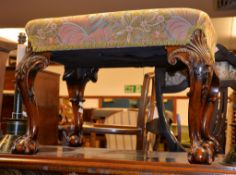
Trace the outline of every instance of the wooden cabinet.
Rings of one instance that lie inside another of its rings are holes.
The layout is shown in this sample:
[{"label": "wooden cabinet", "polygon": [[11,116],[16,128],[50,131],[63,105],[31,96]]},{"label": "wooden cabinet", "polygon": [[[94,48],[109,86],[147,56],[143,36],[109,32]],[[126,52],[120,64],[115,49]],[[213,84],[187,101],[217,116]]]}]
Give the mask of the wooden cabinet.
[{"label": "wooden cabinet", "polygon": [[[3,85],[4,84],[5,70],[6,61],[8,57],[8,53],[6,52],[0,51],[0,112],[2,108],[2,102],[3,98],[2,100],[3,97],[2,92],[4,88]],[[0,49],[1,51],[1,46]],[[1,41],[0,43],[1,45]]]},{"label": "wooden cabinet", "polygon": [[[39,112],[40,116],[39,121],[39,144],[57,144],[58,138],[57,126],[58,124],[59,102],[59,78],[60,78],[59,74],[54,73],[46,71],[38,72],[35,82],[35,89],[36,97],[39,108]],[[13,109],[14,97],[14,82],[15,68],[11,67],[7,67],[5,75],[5,79],[4,90],[11,93],[3,93],[3,107],[0,120],[3,133],[6,133],[6,124],[7,120],[11,117]]]},{"label": "wooden cabinet", "polygon": [[7,126],[7,122],[9,118],[11,118],[13,110],[14,100],[14,94],[9,93],[5,93],[3,94],[3,98],[2,102],[3,100],[1,115],[1,129],[3,134],[6,134]]},{"label": "wooden cabinet", "polygon": [[35,81],[35,92],[39,109],[39,138],[38,140],[40,144],[45,144],[56,145],[58,141],[58,137],[59,105],[59,78],[60,78],[59,74],[55,74],[55,73],[43,71],[44,72],[39,72],[39,73]]}]

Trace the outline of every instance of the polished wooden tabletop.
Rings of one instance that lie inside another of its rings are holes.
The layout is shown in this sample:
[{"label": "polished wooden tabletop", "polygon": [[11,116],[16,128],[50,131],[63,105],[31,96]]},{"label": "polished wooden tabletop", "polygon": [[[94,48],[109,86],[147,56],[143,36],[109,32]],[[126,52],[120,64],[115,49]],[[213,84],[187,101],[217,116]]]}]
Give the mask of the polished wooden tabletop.
[{"label": "polished wooden tabletop", "polygon": [[22,155],[0,154],[0,167],[5,168],[28,169],[33,170],[52,171],[63,172],[67,173],[72,172],[78,172],[96,174],[167,174],[236,174],[236,166],[227,166],[222,163],[224,156],[219,154],[212,165],[197,165],[189,164],[187,160],[187,153],[151,152],[144,153],[141,151],[122,151],[105,149],[91,148],[76,148],[57,146],[40,146],[40,151],[35,155]]}]

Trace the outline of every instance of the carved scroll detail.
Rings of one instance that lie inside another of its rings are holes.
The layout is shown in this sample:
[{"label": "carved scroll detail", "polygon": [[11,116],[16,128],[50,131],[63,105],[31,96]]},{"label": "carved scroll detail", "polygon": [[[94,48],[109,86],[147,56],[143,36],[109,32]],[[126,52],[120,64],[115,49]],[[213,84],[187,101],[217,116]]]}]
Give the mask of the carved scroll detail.
[{"label": "carved scroll detail", "polygon": [[219,148],[217,140],[209,133],[209,127],[213,113],[215,102],[217,98],[219,83],[219,79],[214,69],[214,62],[210,52],[207,45],[206,39],[204,33],[200,30],[196,30],[193,34],[189,44],[178,48],[167,48],[168,52],[168,62],[171,64],[176,64],[177,60],[182,61],[187,67],[189,72],[190,86],[190,90],[188,94],[189,98],[189,131],[191,143],[191,148],[189,152],[189,161],[192,163],[211,163],[214,159],[214,154]]},{"label": "carved scroll detail", "polygon": [[[191,64],[193,60],[197,63],[199,62],[203,62],[207,65],[212,65],[214,62],[212,58],[211,57],[210,51],[209,51],[204,33],[200,30],[196,30],[193,34],[193,35],[190,41],[187,45],[177,49],[172,52],[168,55],[168,62],[173,65],[178,61],[175,59],[178,59],[185,63],[187,64],[185,65]],[[194,59],[190,59],[180,54],[182,53],[187,53],[189,56],[190,57]]]},{"label": "carved scroll detail", "polygon": [[17,67],[16,72],[17,77],[16,78],[17,80],[21,80],[25,78],[26,75],[29,71],[36,72],[43,69],[49,65],[50,61],[49,57],[50,57],[48,53],[40,54],[34,53],[33,54],[32,49],[30,45],[27,48],[26,53],[24,57]]},{"label": "carved scroll detail", "polygon": [[30,44],[27,49],[27,53],[23,59],[19,64],[16,71],[16,82],[20,90],[24,104],[25,104],[26,110],[28,116],[28,120],[27,133],[23,136],[16,140],[16,142],[12,149],[12,152],[15,153],[30,154],[34,154],[38,149],[38,145],[36,141],[37,140],[38,130],[38,119],[39,115],[33,89],[34,83],[35,78],[38,71],[44,69],[49,63],[50,56],[49,53],[33,53],[31,50]]}]

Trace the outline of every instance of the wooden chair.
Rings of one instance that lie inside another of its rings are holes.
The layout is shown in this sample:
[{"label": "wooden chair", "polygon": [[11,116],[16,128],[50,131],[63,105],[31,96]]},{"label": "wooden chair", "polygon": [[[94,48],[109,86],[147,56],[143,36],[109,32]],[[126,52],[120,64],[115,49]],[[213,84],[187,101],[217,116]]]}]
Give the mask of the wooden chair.
[{"label": "wooden chair", "polygon": [[[159,112],[156,107],[157,102],[156,99],[156,92],[155,73],[151,72],[144,75],[143,86],[141,95],[140,102],[139,110],[135,109],[122,110],[114,113],[107,117],[104,122],[107,126],[111,127],[110,130],[113,130],[112,126],[118,127],[131,126],[137,127],[138,120],[142,129],[144,134],[142,135],[143,139],[142,142],[137,142],[137,136],[117,135],[106,134],[107,144],[107,148],[118,149],[132,150],[136,149],[137,144],[137,150],[141,148],[146,151],[150,149],[155,151],[158,144],[157,140],[161,137],[165,138],[167,141],[166,146],[167,144],[167,151],[184,151],[184,149],[180,143],[181,135],[181,129],[180,118],[178,118],[178,140],[170,130],[169,121],[167,116],[163,106],[163,101],[159,102],[161,107]],[[151,138],[151,137],[149,132],[155,134],[156,138]],[[144,144],[143,146],[139,147],[140,143]]]},{"label": "wooden chair", "polygon": [[[137,126],[138,120],[138,109],[122,109],[120,110],[115,112],[109,116],[105,119],[104,123],[91,123],[85,122],[83,125],[83,133],[88,135],[89,133],[90,137],[90,144],[92,147],[96,147],[96,136],[99,135],[105,135],[106,139],[106,147],[111,149],[130,150],[145,150],[146,148],[146,142],[145,137],[143,133],[145,133],[145,122],[141,122],[141,126]],[[59,129],[60,133],[65,137],[61,139],[64,139],[63,143],[67,143],[66,139],[67,139],[66,133],[70,131],[70,126],[66,125],[59,125]],[[143,121],[145,116],[142,116]]]},{"label": "wooden chair", "polygon": [[[154,77],[154,73],[145,74],[142,89],[140,100],[140,104],[139,109],[132,109],[122,110],[115,112],[105,119],[104,124],[83,125],[83,131],[86,133],[90,133],[105,134],[108,139],[108,147],[111,148],[134,150],[133,149],[146,151],[148,147],[147,142],[147,135],[146,124],[153,116],[153,108],[155,105],[154,103],[150,103],[149,98],[149,94],[150,80]],[[123,141],[119,142],[120,145],[115,144],[111,147],[112,138],[117,139]],[[129,143],[124,143],[124,138],[129,138]],[[115,136],[107,135],[108,134],[116,134]],[[150,97],[154,99],[153,95]],[[151,90],[154,92],[156,89]],[[147,106],[151,104],[153,106]],[[122,134],[123,136],[119,135]],[[134,135],[130,136],[127,135]]]},{"label": "wooden chair", "polygon": [[[168,140],[167,145],[169,151],[182,151],[184,150],[173,135],[170,130],[168,122],[166,119],[155,118],[154,116],[156,108],[155,75],[152,71],[152,73],[147,73],[144,75],[143,86],[140,99],[140,104],[139,109],[119,109],[115,110],[101,109],[101,111],[108,111],[105,113],[112,113],[104,119],[104,123],[83,123],[83,132],[86,134],[91,134],[91,140],[92,146],[96,146],[95,139],[96,141],[96,134],[105,134],[107,141],[107,148],[129,150],[142,150],[146,151],[151,145],[154,140],[150,140],[147,135],[147,132],[151,132],[156,135],[165,137]],[[70,126],[60,125],[59,127],[60,133],[66,130],[68,131]],[[162,107],[161,110],[165,110]],[[165,115],[161,116],[165,118]],[[162,111],[159,112],[162,113]]]},{"label": "wooden chair", "polygon": [[[150,84],[142,87],[146,88],[146,94],[149,94],[149,86],[151,86],[150,100],[149,103],[150,106],[148,114],[149,114],[147,122],[146,127],[147,132],[150,132],[156,135],[155,136],[154,142],[152,145],[149,140],[149,147],[151,144],[153,148],[153,150],[157,150],[157,148],[160,142],[161,137],[162,138],[166,141],[165,148],[166,151],[179,152],[185,151],[184,147],[181,145],[178,139],[181,139],[181,129],[180,119],[178,119],[178,134],[180,137],[177,139],[175,135],[173,133],[170,128],[170,118],[168,118],[168,111],[166,111],[163,102],[162,96],[166,89],[170,91],[171,93],[170,89],[173,88],[172,92],[173,91],[176,91],[176,86],[177,87],[179,87],[177,89],[181,89],[183,85],[178,81],[174,83],[180,83],[175,85],[171,85],[171,88],[165,85],[166,81],[166,79],[164,85],[163,83],[163,77],[164,79],[167,73],[162,71],[161,70],[158,74],[150,73],[145,74],[144,83],[145,84]],[[156,89],[160,89],[159,90],[158,96],[156,93]],[[174,80],[168,80],[168,84],[172,82],[169,82]],[[155,75],[159,75],[156,78]],[[142,100],[145,102],[148,100]]]},{"label": "wooden chair", "polygon": [[224,159],[224,163],[228,164],[229,165],[235,165],[236,155],[236,91],[234,90],[232,94],[230,96],[230,102],[228,114],[229,115],[227,118],[227,145],[225,153],[227,153]]},{"label": "wooden chair", "polygon": [[[141,147],[145,148],[145,145],[141,146],[140,147],[138,142],[137,144],[137,133],[136,135],[118,134],[105,134],[106,140],[106,147],[110,149],[123,150],[136,150],[136,148],[141,148]],[[125,126],[130,126],[137,127],[138,115],[138,109],[124,109],[111,115],[105,118],[104,124],[106,125],[110,125],[112,130],[112,125],[118,126],[116,125]],[[145,139],[144,141],[144,145],[146,143]]]},{"label": "wooden chair", "polygon": [[235,92],[236,90],[236,55],[220,44],[217,44],[217,51],[215,54],[216,66],[217,72],[218,70],[220,81],[220,89],[219,98],[215,107],[213,121],[210,127],[210,130],[220,144],[220,151],[221,153],[225,153],[226,140],[226,130],[227,122],[227,118],[228,94],[228,88],[231,87]]},{"label": "wooden chair", "polygon": [[[90,125],[86,124],[83,125],[83,129],[84,133],[90,133],[105,134],[107,141],[107,147],[113,149],[136,150],[140,150],[147,151],[150,146],[152,141],[148,139],[147,132],[153,129],[159,132],[154,134],[162,135],[162,132],[168,138],[173,134],[169,131],[169,127],[165,119],[163,120],[152,123],[154,116],[154,111],[156,108],[155,78],[155,74],[153,73],[145,73],[144,77],[140,101],[139,109],[122,109],[112,113],[112,114],[105,118],[104,124],[94,124]],[[179,150],[170,146],[178,142],[172,135],[173,140],[169,140],[168,144],[171,151],[177,151]],[[165,126],[159,127],[164,124],[167,128],[162,128]],[[155,124],[157,125],[150,126],[150,123]]]}]

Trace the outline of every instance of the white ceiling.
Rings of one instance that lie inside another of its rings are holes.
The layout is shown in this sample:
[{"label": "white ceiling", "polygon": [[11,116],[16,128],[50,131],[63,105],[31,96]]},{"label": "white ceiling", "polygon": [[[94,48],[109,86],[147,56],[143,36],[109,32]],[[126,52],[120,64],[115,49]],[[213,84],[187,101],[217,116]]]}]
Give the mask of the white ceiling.
[{"label": "white ceiling", "polygon": [[36,18],[74,15],[92,13],[102,12],[123,10],[136,9],[155,8],[182,7],[188,7],[200,9],[208,13],[212,17],[232,16],[236,16],[236,9],[232,10],[222,11],[216,10],[216,0],[2,0],[0,6],[0,27],[24,27],[24,26],[28,20]]}]

